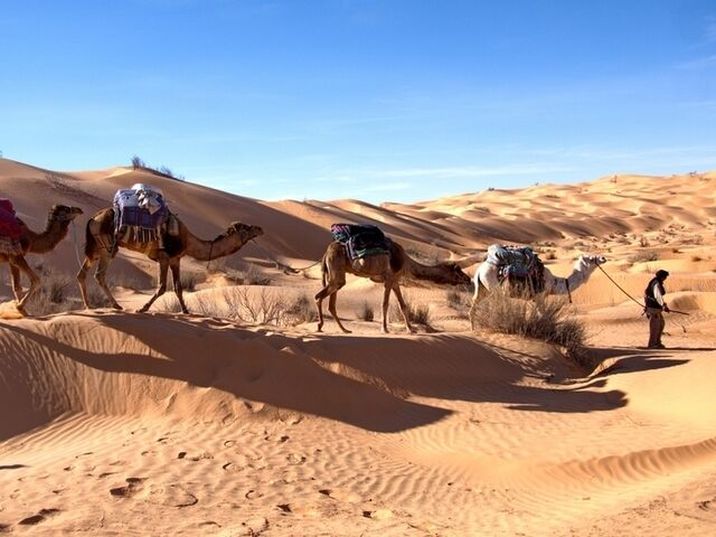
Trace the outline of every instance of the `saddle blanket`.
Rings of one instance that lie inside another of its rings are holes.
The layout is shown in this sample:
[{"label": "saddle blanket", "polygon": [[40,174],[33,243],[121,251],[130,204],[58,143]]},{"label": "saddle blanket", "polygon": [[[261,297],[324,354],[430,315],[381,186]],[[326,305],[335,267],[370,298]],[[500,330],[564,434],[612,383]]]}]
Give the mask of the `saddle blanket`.
[{"label": "saddle blanket", "polygon": [[15,240],[19,239],[22,234],[22,228],[16,216],[14,208],[10,200],[8,199],[0,198],[0,236],[9,238]]},{"label": "saddle blanket", "polygon": [[389,240],[377,226],[371,225],[360,225],[341,223],[331,224],[331,232],[335,240],[345,245],[349,258],[353,260],[373,255],[389,253],[390,245]]},{"label": "saddle blanket", "polygon": [[486,261],[498,267],[498,279],[500,282],[507,280],[513,283],[527,283],[534,292],[541,292],[543,285],[543,275],[544,265],[535,252],[529,246],[521,247],[509,247],[495,244],[489,247],[487,253]]},{"label": "saddle blanket", "polygon": [[[114,197],[115,219],[115,230],[118,237],[128,241],[148,242],[159,239],[159,230],[166,221],[169,213],[161,192],[155,190],[150,193],[146,188],[142,190],[128,189],[118,190]],[[147,201],[151,199],[151,204]]]},{"label": "saddle blanket", "polygon": [[0,235],[0,254],[11,256],[23,255],[24,251],[23,253],[21,242],[19,239],[15,239],[5,236]]}]

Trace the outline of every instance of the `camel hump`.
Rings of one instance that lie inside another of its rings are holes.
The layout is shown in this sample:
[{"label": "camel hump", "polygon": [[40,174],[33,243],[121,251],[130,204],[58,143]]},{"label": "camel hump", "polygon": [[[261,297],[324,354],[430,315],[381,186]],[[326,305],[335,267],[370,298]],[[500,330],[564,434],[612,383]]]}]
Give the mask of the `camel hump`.
[{"label": "camel hump", "polygon": [[331,232],[335,240],[345,245],[346,250],[351,261],[369,256],[389,253],[389,248],[388,241],[381,229],[373,225],[361,225],[341,223],[336,223],[331,226]]}]

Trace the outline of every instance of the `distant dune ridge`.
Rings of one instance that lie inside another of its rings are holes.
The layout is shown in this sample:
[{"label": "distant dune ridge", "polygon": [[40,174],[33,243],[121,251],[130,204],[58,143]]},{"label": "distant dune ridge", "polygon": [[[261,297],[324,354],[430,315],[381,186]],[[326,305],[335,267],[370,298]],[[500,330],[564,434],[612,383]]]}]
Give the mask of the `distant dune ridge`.
[{"label": "distant dune ridge", "polygon": [[[84,210],[54,252],[27,259],[54,286],[56,314],[21,317],[14,308],[7,269],[0,281],[0,512],[0,533],[53,535],[80,532],[96,535],[384,535],[388,536],[539,535],[709,535],[716,523],[716,389],[716,172],[662,177],[615,175],[579,184],[541,184],[514,190],[493,189],[417,203],[372,205],[358,200],[265,202],[125,167],[79,172],[58,172],[0,158],[0,196],[11,198],[19,216],[34,230],[43,230],[48,209],[57,202]],[[399,318],[391,318],[391,336],[379,335],[381,284],[349,276],[337,308],[352,334],[342,334],[333,322],[317,335],[312,297],[321,287],[318,260],[331,240],[329,225],[338,221],[377,224],[423,264],[481,256],[491,243],[530,244],[555,275],[566,275],[578,254],[605,255],[607,274],[638,302],[653,271],[668,269],[667,302],[687,315],[668,315],[664,351],[645,350],[649,330],[638,306],[598,270],[574,294],[570,314],[585,324],[595,370],[584,370],[547,343],[469,329],[467,292],[408,281],[402,288],[410,304],[424,306],[427,318],[417,334],[407,334]],[[154,291],[154,263],[122,251],[111,265],[109,279],[125,311],[80,309],[74,277],[82,257],[85,223],[97,210],[110,205],[115,191],[139,182],[161,187],[170,206],[198,237],[213,238],[233,220],[263,227],[265,234],[216,265],[183,259],[188,315],[179,314],[176,299],[168,292],[145,314],[134,313]]]}]

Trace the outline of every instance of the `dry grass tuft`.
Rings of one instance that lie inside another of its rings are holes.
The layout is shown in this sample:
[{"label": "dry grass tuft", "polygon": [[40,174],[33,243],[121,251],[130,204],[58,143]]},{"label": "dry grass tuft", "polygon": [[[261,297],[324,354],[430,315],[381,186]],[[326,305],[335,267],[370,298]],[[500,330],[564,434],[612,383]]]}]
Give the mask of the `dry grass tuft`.
[{"label": "dry grass tuft", "polygon": [[364,321],[372,322],[375,317],[375,311],[373,307],[369,303],[366,299],[356,313],[357,318]]},{"label": "dry grass tuft", "polygon": [[470,293],[453,289],[446,291],[446,302],[449,307],[456,311],[458,318],[463,318],[467,319],[469,315],[469,311],[471,304],[471,297]]},{"label": "dry grass tuft", "polygon": [[593,368],[588,355],[586,345],[586,329],[583,322],[572,317],[566,299],[554,297],[549,298],[543,294],[537,295],[534,300],[527,300],[512,298],[501,288],[493,291],[477,305],[476,320],[478,326],[499,332],[537,339],[562,347],[567,355],[585,368]]},{"label": "dry grass tuft", "polygon": [[[419,325],[432,330],[432,318],[429,305],[420,304],[416,305],[405,294],[404,297],[406,304],[406,310],[408,318],[411,324]],[[399,306],[396,302],[393,302],[389,310],[388,320],[394,323],[404,322],[403,316]]]}]

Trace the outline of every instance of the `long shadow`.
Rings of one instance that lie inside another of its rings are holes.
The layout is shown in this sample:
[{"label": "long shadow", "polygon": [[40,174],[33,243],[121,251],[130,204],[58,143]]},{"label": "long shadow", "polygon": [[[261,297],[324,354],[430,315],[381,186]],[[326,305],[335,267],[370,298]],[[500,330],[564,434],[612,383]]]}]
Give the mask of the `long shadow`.
[{"label": "long shadow", "polygon": [[[104,371],[133,373],[183,381],[195,386],[213,387],[234,396],[341,421],[370,431],[395,432],[432,423],[450,414],[449,410],[406,400],[401,395],[407,393],[438,399],[501,403],[512,409],[549,412],[577,413],[614,410],[628,403],[625,392],[618,390],[604,391],[605,383],[599,380],[573,389],[558,385],[528,385],[524,381],[531,373],[524,362],[514,358],[517,353],[488,345],[468,336],[443,334],[420,337],[397,337],[306,334],[303,338],[254,329],[244,329],[224,320],[168,314],[91,313],[74,312],[75,316],[84,316],[141,341],[163,358],[128,352],[118,354],[86,351],[7,322],[3,327],[82,364]],[[684,363],[677,360],[650,361],[652,367],[668,367]],[[650,354],[631,361],[630,368],[646,367]],[[624,350],[602,349],[618,357]],[[544,357],[524,355],[537,361]]]},{"label": "long shadow", "polygon": [[642,354],[638,355],[625,356],[617,360],[615,363],[598,373],[595,377],[601,377],[612,376],[616,374],[620,374],[667,368],[685,364],[691,360],[685,359],[671,359],[669,355]]},{"label": "long shadow", "polygon": [[[204,319],[198,323],[168,315],[163,323],[153,322],[152,315],[116,313],[92,317],[95,321],[140,340],[163,358],[128,352],[119,353],[93,352],[78,348],[14,324],[4,323],[3,328],[69,359],[102,371],[140,374],[186,382],[194,386],[212,387],[237,397],[337,420],[372,431],[395,432],[432,423],[452,413],[448,410],[405,400],[377,386],[354,380],[328,370],[295,347],[296,339],[273,336],[243,329],[214,320]],[[11,411],[12,396],[6,394],[0,401],[7,399],[0,407],[5,411]],[[148,323],[153,323],[152,331],[147,329]],[[91,330],[83,335],[92,338]],[[178,349],[177,340],[182,342]]]},{"label": "long shadow", "polygon": [[[527,376],[525,366],[490,346],[470,337],[441,334],[417,338],[374,338],[342,336],[332,338],[324,336],[301,344],[306,353],[323,361],[340,363],[380,379],[389,385],[399,387],[417,395],[445,399],[503,403],[514,409],[553,412],[585,412],[610,410],[627,405],[626,393],[619,391],[566,390],[559,387],[536,387],[519,383]],[[430,338],[430,356],[426,357],[426,338]],[[533,355],[537,361],[543,358]]]}]

